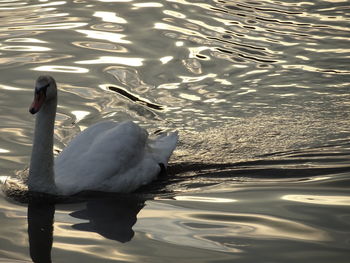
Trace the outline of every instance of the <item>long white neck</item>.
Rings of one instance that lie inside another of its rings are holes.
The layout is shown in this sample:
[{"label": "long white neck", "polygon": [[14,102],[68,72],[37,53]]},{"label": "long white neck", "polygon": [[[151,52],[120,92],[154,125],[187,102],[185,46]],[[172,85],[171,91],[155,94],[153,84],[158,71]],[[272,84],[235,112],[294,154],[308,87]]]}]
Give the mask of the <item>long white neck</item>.
[{"label": "long white neck", "polygon": [[30,191],[43,192],[52,194],[56,194],[57,192],[54,179],[54,166],[53,145],[54,127],[57,104],[57,98],[56,98],[45,102],[45,103],[37,114],[36,118],[34,138],[30,166],[28,181],[28,187]]}]

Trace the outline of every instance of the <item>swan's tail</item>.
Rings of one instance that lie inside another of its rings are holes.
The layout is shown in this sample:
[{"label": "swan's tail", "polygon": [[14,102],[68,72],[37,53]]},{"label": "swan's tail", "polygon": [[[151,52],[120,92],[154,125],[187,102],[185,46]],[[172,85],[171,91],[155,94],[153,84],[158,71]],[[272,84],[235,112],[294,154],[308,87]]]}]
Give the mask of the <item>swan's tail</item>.
[{"label": "swan's tail", "polygon": [[161,163],[167,166],[168,161],[177,144],[179,136],[177,131],[175,132],[163,133],[151,141],[149,145],[151,149],[152,154],[155,160],[159,163]]}]

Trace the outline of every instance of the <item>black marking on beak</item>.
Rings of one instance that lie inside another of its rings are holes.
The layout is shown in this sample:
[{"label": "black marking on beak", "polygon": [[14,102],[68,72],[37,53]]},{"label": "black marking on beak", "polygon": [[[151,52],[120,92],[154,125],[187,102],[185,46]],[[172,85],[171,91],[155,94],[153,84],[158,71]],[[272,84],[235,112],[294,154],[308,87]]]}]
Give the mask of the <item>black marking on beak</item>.
[{"label": "black marking on beak", "polygon": [[30,114],[34,114],[38,112],[44,103],[45,102],[47,89],[48,88],[50,84],[46,84],[45,86],[38,87],[37,85],[35,88],[34,99],[29,109]]}]

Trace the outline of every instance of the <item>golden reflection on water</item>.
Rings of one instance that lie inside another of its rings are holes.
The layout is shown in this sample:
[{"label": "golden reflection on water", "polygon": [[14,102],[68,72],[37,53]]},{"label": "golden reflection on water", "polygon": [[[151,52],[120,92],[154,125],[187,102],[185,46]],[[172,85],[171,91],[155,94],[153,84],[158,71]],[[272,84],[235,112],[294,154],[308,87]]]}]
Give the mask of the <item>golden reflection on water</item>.
[{"label": "golden reflection on water", "polygon": [[324,49],[320,49],[319,47],[317,48],[305,48],[305,50],[319,53],[337,53],[335,54],[340,53],[350,53],[350,49],[340,48]]},{"label": "golden reflection on water", "polygon": [[76,46],[93,50],[97,50],[109,52],[124,53],[128,52],[128,50],[124,47],[120,45],[113,43],[100,42],[84,41],[76,41],[71,43]]},{"label": "golden reflection on water", "polygon": [[0,153],[9,153],[10,151],[6,149],[0,148]]},{"label": "golden reflection on water", "polygon": [[159,59],[162,63],[163,64],[165,64],[174,59],[174,57],[172,56],[166,56],[164,57],[163,57]]},{"label": "golden reflection on water", "polygon": [[201,97],[191,94],[184,93],[180,93],[179,96],[182,98],[193,101],[200,101],[201,99]]},{"label": "golden reflection on water", "polygon": [[3,42],[16,42],[31,43],[49,43],[46,41],[34,38],[14,38],[12,39],[8,39],[5,41]]},{"label": "golden reflection on water", "polygon": [[184,83],[199,82],[205,79],[210,78],[214,78],[218,75],[217,74],[209,73],[209,74],[196,77],[192,76],[178,76],[178,77],[183,80],[181,81]]},{"label": "golden reflection on water", "polygon": [[52,54],[38,53],[25,53],[16,56],[12,56],[4,57],[0,58],[0,64],[3,65],[8,65],[17,64],[22,65],[20,64],[35,63],[45,63],[63,59],[72,57],[69,55]]},{"label": "golden reflection on water", "polygon": [[[136,258],[133,255],[121,252],[122,250],[115,241],[106,242],[106,238],[95,232],[76,230],[71,227],[73,221],[68,223],[62,222],[54,224],[54,233],[55,237],[53,245],[53,249],[61,249],[64,251],[70,251],[74,253],[73,258],[76,252],[78,257],[77,260],[81,258],[83,254],[84,255],[94,258],[98,259],[99,258],[112,260],[110,259],[126,262],[132,261],[133,262],[137,262]],[[74,219],[74,223],[86,223],[83,221]],[[56,217],[61,217],[62,213],[60,212],[56,213]],[[76,261],[71,258],[70,257],[71,262]],[[71,216],[69,219],[73,219]]]},{"label": "golden reflection on water", "polygon": [[154,7],[159,8],[164,6],[163,4],[155,2],[146,2],[144,3],[136,3],[132,4],[133,7],[138,8],[145,8]]},{"label": "golden reflection on water", "polygon": [[[135,225],[135,230],[148,233],[149,238],[175,244],[185,244],[192,247],[208,249],[216,251],[242,252],[242,239],[265,239],[272,240],[270,239],[313,241],[329,241],[330,239],[326,232],[303,223],[269,215],[248,213],[234,213],[220,212],[218,208],[215,212],[207,212],[204,208],[216,209],[212,206],[228,203],[236,203],[235,199],[205,197],[199,196],[175,196],[176,203],[171,204],[167,204],[163,202],[149,202],[147,208],[142,210],[138,216],[138,224]],[[198,206],[198,202],[203,202],[202,211]],[[213,240],[219,240],[224,238],[226,242],[217,242]],[[157,229],[151,226],[157,225]]]},{"label": "golden reflection on water", "polygon": [[175,196],[174,198],[175,200],[186,201],[200,202],[213,203],[228,203],[237,202],[237,200],[233,199],[225,198],[213,197],[195,196]]},{"label": "golden reflection on water", "polygon": [[98,17],[102,19],[102,21],[107,22],[123,24],[126,24],[127,22],[126,20],[121,17],[117,16],[118,15],[114,12],[96,11],[93,15],[93,16]]},{"label": "golden reflection on water", "polygon": [[125,44],[131,44],[131,42],[127,40],[123,39],[123,38],[127,37],[125,36],[127,35],[114,32],[109,32],[93,30],[76,30],[76,32],[83,34],[85,34],[87,38],[99,39],[100,40],[105,40],[116,43]]},{"label": "golden reflection on water", "polygon": [[4,90],[17,91],[23,91],[27,89],[12,86],[1,84],[0,85],[0,90]]},{"label": "golden reflection on water", "polygon": [[1,229],[0,258],[0,262],[16,262],[9,259],[17,259],[28,260],[28,241],[26,237],[26,211],[25,206],[20,206],[13,203],[10,203],[3,198],[3,194],[1,191],[0,209],[1,225]]},{"label": "golden reflection on water", "polygon": [[97,59],[93,60],[76,61],[75,63],[78,64],[116,64],[132,66],[137,67],[142,66],[143,64],[144,59],[140,58],[123,57],[111,56],[102,56]]},{"label": "golden reflection on water", "polygon": [[283,195],[281,199],[289,201],[299,202],[304,203],[321,205],[340,206],[350,206],[350,198],[349,196],[333,195],[311,195],[299,194],[297,195]]},{"label": "golden reflection on water", "polygon": [[290,64],[281,66],[287,69],[301,69],[305,71],[316,72],[321,72],[329,74],[350,74],[350,70],[335,70],[331,68],[319,68],[312,66],[308,65],[294,64],[295,65]]},{"label": "golden reflection on water", "polygon": [[47,65],[45,66],[41,66],[33,68],[33,70],[43,72],[55,72],[72,73],[78,73],[80,74],[89,72],[89,69],[80,67],[67,66],[51,65]]},{"label": "golden reflection on water", "polygon": [[135,0],[96,0],[99,2],[115,3],[119,3],[118,2],[122,3],[131,2]]},{"label": "golden reflection on water", "polygon": [[22,46],[16,45],[18,46],[0,46],[0,50],[9,51],[29,52],[41,52],[50,51],[51,49],[51,48],[36,46]]},{"label": "golden reflection on water", "polygon": [[162,30],[167,30],[179,32],[183,33],[187,35],[194,36],[199,36],[205,38],[205,36],[197,31],[189,29],[178,27],[180,26],[176,26],[164,23],[155,23],[154,26],[155,29]]},{"label": "golden reflection on water", "polygon": [[67,29],[78,28],[87,25],[86,23],[76,22],[75,23],[71,22],[68,22],[64,23],[59,23],[45,24],[27,25],[21,25],[21,26],[17,28],[7,27],[2,27],[0,30],[1,31],[5,31],[10,30],[8,31],[19,30],[29,30],[27,31],[36,30],[50,30]]}]

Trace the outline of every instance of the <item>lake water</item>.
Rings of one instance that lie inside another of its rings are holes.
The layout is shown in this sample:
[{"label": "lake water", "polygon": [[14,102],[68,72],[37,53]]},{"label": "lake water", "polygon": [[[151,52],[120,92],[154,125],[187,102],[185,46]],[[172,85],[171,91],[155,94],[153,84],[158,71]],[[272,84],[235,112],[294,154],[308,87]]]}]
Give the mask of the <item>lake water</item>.
[{"label": "lake water", "polygon": [[53,206],[46,202],[35,201],[29,205],[16,201],[2,193],[0,197],[0,262],[31,262],[29,247],[36,262],[60,262],[201,262],[349,262],[350,254],[350,34],[349,1],[339,0],[291,1],[287,0],[237,1],[160,0],[144,1],[123,0],[27,1],[8,0],[0,2],[0,175],[3,182],[28,166],[35,118],[28,113],[36,77],[42,74],[55,76],[59,86],[59,102],[55,136],[55,147],[59,152],[76,133],[103,118],[119,121],[132,119],[151,132],[158,130],[179,130],[180,142],[171,160],[168,175],[130,195],[96,195],[78,198]]}]

